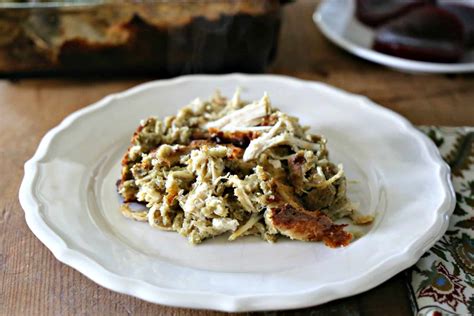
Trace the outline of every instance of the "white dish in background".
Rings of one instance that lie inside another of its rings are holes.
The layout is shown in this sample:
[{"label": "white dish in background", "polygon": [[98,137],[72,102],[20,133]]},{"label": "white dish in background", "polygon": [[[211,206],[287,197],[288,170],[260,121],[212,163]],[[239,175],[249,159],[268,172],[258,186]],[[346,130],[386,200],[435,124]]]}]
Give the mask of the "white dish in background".
[{"label": "white dish in background", "polygon": [[411,60],[397,57],[378,52],[372,49],[372,44],[375,34],[374,30],[358,21],[355,15],[355,1],[351,0],[323,0],[316,10],[313,15],[313,19],[323,34],[331,41],[340,47],[355,55],[373,62],[377,63],[406,72],[437,73],[461,73],[474,71],[474,50],[468,51],[459,63],[435,63]]},{"label": "white dish in background", "polygon": [[[32,159],[25,164],[25,174],[20,191],[20,199],[29,227],[59,260],[76,269],[102,286],[152,302],[176,306],[234,311],[286,309],[310,306],[362,292],[376,286],[416,262],[445,232],[455,201],[449,169],[430,140],[400,116],[363,98],[323,84],[279,76],[234,74],[222,76],[188,76],[148,83],[108,97],[71,115],[45,135]],[[253,100],[268,92],[274,106],[301,118],[302,123],[327,136],[332,160],[344,163],[348,178],[357,182],[349,184],[349,193],[353,200],[359,202],[363,211],[377,213],[376,221],[369,229],[368,233],[345,248],[331,249],[320,243],[305,243],[282,238],[275,244],[269,244],[257,238],[242,238],[230,243],[221,237],[196,246],[189,245],[186,239],[175,233],[159,231],[144,223],[131,221],[121,215],[114,184],[120,173],[120,160],[139,121],[151,115],[163,116],[172,114],[196,97],[208,98],[217,87],[226,95],[231,95],[236,87],[242,87],[243,98]]]}]

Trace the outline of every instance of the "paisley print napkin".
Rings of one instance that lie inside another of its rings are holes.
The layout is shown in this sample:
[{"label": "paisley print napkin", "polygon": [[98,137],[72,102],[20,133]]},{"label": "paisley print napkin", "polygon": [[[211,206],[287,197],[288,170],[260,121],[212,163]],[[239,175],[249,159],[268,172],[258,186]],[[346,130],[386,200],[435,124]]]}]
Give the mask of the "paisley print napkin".
[{"label": "paisley print napkin", "polygon": [[438,147],[444,159],[451,166],[453,184],[456,192],[457,203],[447,232],[438,243],[423,256],[414,267],[407,271],[410,294],[415,315],[474,315],[474,309],[474,173],[474,127],[455,128],[421,127],[420,129],[432,139]]}]

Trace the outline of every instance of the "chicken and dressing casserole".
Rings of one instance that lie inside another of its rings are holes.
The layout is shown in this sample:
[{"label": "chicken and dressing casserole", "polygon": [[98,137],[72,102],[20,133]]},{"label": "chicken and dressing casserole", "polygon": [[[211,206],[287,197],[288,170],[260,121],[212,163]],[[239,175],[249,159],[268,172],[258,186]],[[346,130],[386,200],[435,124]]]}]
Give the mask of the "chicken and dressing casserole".
[{"label": "chicken and dressing casserole", "polygon": [[[335,224],[335,220],[346,217],[356,224],[370,223],[374,217],[360,215],[346,195],[346,180],[342,165],[336,165],[328,160],[327,141],[323,136],[308,133],[308,128],[300,125],[298,119],[282,112],[272,106],[266,93],[260,100],[249,103],[241,101],[239,90],[230,100],[217,93],[208,101],[194,100],[175,115],[161,120],[154,117],[141,121],[122,160],[122,170],[118,190],[124,201],[120,210],[125,216],[140,221],[148,222],[151,226],[164,230],[175,231],[186,237],[191,244],[198,244],[208,238],[228,233],[230,240],[249,235],[256,235],[272,243],[281,235],[304,241],[322,241],[330,247],[346,246],[353,238],[352,234],[344,230],[345,224]],[[131,202],[146,204],[146,209],[136,210],[130,207]]]}]

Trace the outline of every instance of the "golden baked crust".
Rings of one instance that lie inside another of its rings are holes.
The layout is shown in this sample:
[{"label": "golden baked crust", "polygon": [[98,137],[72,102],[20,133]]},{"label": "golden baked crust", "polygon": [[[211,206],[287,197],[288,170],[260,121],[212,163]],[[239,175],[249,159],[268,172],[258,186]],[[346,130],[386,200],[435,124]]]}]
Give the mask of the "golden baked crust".
[{"label": "golden baked crust", "polygon": [[328,247],[338,247],[348,245],[352,238],[351,234],[342,229],[347,225],[340,225],[334,224],[332,220],[326,215],[319,211],[308,211],[301,208],[296,208],[287,203],[279,207],[275,208],[271,208],[268,217],[269,222],[278,230],[278,232],[293,239],[305,241],[323,241]]}]

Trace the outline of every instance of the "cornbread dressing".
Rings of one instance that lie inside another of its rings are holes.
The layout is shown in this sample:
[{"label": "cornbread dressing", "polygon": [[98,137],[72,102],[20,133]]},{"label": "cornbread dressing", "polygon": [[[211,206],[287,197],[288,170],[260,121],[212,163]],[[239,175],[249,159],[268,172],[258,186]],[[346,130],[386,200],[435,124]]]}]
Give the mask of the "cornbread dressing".
[{"label": "cornbread dressing", "polygon": [[[326,140],[323,136],[308,134],[308,128],[300,125],[297,118],[288,115],[271,106],[267,93],[258,101],[247,103],[241,101],[239,89],[232,98],[228,99],[217,93],[208,101],[196,99],[173,116],[160,120],[153,117],[141,121],[122,160],[122,171],[118,189],[124,200],[121,210],[125,216],[140,221],[147,221],[151,226],[164,230],[175,231],[184,236],[193,244],[198,244],[208,238],[228,233],[230,241],[248,235],[256,235],[272,243],[281,235],[304,241],[322,241],[330,247],[346,246],[354,236],[344,230],[344,225],[334,223],[338,218],[349,217],[356,225],[372,222],[373,216],[361,216],[346,196],[346,180],[342,165],[336,165],[329,161]],[[128,206],[131,201],[146,204],[146,209],[137,211]]]}]

